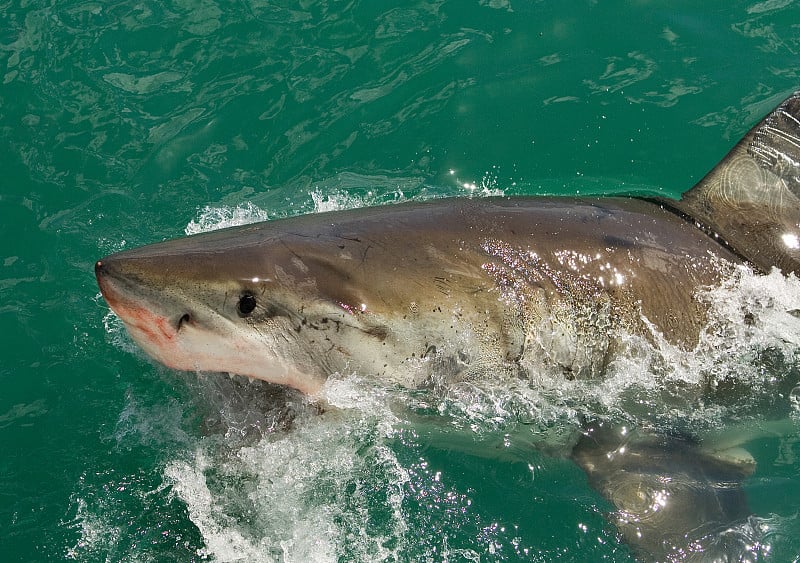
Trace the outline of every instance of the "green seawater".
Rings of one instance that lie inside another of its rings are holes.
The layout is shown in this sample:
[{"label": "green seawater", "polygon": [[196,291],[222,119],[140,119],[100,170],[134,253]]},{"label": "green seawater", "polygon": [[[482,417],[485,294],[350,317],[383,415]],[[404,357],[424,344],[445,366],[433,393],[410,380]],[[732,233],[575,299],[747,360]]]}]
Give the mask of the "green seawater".
[{"label": "green seawater", "polygon": [[[593,1],[495,0],[395,2],[152,0],[28,2],[0,3],[0,558],[4,561],[632,561],[630,551],[604,516],[611,507],[569,460],[520,446],[507,455],[485,455],[469,444],[472,434],[500,439],[532,421],[550,429],[574,422],[571,409],[549,405],[531,389],[441,398],[374,387],[367,379],[342,377],[332,391],[344,407],[341,414],[321,413],[291,392],[216,375],[179,374],[155,365],[136,350],[99,295],[93,274],[94,261],[111,252],[232,222],[288,216],[322,209],[448,196],[635,193],[677,196],[703,176],[759,118],[800,85],[800,4],[791,0],[709,1]],[[796,324],[785,323],[746,354],[744,366],[713,360],[708,370],[729,393],[719,409],[711,402],[659,410],[658,403],[642,399],[658,424],[699,427],[797,417]],[[734,560],[789,562],[800,558],[800,445],[794,433],[752,439],[758,470],[745,484],[754,514],[749,549]],[[438,417],[459,428],[463,449],[427,437],[421,428],[383,414],[386,404],[402,401],[426,421]],[[799,286],[772,276],[752,292],[791,309]]]}]

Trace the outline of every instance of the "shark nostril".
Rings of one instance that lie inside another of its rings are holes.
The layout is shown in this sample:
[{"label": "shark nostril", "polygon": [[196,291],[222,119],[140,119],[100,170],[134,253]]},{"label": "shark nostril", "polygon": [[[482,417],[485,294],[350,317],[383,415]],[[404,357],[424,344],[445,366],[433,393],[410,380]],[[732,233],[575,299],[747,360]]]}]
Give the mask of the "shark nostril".
[{"label": "shark nostril", "polygon": [[186,324],[190,323],[192,319],[191,315],[188,313],[186,313],[180,317],[177,323],[177,329],[178,331]]}]

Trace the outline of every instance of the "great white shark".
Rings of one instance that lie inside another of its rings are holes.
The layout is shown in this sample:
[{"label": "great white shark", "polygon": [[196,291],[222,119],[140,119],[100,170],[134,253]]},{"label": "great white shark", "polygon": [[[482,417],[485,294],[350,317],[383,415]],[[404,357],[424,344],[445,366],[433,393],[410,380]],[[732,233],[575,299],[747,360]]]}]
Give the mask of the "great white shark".
[{"label": "great white shark", "polygon": [[[178,370],[227,372],[289,386],[316,398],[329,374],[360,373],[408,387],[437,386],[484,377],[529,377],[546,372],[567,378],[598,378],[624,347],[622,336],[634,334],[648,340],[660,339],[691,352],[706,323],[707,304],[697,298],[699,290],[717,285],[738,265],[747,264],[759,273],[778,268],[787,276],[800,270],[800,92],[793,94],[750,130],[720,163],[680,199],[532,197],[439,200],[315,214],[237,227],[155,244],[106,256],[95,265],[99,289],[134,341],[159,362]],[[591,483],[616,506],[615,520],[623,536],[643,559],[690,557],[687,543],[697,530],[730,525],[750,514],[740,484],[752,471],[752,459],[711,454],[691,440],[646,433],[628,435],[590,420],[570,456],[585,470]]]}]

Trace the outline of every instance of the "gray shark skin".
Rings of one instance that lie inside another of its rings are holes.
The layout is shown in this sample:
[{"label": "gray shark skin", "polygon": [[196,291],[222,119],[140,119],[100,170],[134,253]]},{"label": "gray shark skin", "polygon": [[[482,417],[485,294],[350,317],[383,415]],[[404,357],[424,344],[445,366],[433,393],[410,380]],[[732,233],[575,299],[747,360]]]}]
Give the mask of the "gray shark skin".
[{"label": "gray shark skin", "polygon": [[[227,229],[147,246],[107,256],[95,264],[101,293],[137,343],[154,359],[177,370],[227,372],[293,387],[315,397],[330,373],[359,373],[412,388],[487,377],[531,377],[544,372],[570,378],[597,378],[623,349],[622,335],[638,335],[647,340],[660,339],[690,351],[706,321],[706,307],[695,298],[698,290],[715,285],[738,264],[745,263],[762,272],[777,266],[786,274],[800,272],[800,93],[793,94],[754,127],[699,184],[676,201],[627,198],[502,198],[441,200],[317,214]],[[590,421],[571,456],[586,472],[591,483],[617,507],[615,520],[623,537],[643,560],[682,560],[695,532],[731,525],[749,514],[740,482],[754,469],[747,461],[725,460],[701,452],[693,442],[650,434],[631,438]]]}]

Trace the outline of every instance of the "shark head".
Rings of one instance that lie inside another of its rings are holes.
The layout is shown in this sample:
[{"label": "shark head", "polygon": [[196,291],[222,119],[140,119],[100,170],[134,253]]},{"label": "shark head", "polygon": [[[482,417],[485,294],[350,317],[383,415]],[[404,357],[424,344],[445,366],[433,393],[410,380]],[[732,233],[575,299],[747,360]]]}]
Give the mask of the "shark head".
[{"label": "shark head", "polygon": [[[321,325],[325,305],[313,291],[313,274],[284,252],[265,253],[228,232],[202,237],[202,245],[192,238],[158,244],[109,256],[97,262],[95,272],[101,292],[111,308],[122,320],[132,339],[149,355],[169,367],[181,370],[230,372],[289,386],[314,395],[324,379],[317,356],[324,357],[323,347],[301,339],[302,325],[315,321],[302,313],[305,309],[319,311]],[[329,315],[332,328],[341,315],[332,310]],[[253,229],[244,228],[242,234],[253,234]],[[319,340],[324,341],[322,325]]]},{"label": "shark head", "polygon": [[458,293],[459,280],[470,280],[473,287],[481,266],[450,273],[450,281],[437,280],[428,272],[442,272],[440,255],[417,251],[396,243],[400,233],[414,233],[412,222],[420,213],[398,207],[398,213],[352,213],[320,214],[238,227],[159,243],[107,256],[96,263],[95,272],[103,297],[123,322],[132,339],[149,355],[165,365],[178,370],[228,372],[292,387],[314,396],[329,374],[347,370],[379,374],[413,387],[429,374],[428,365],[435,351],[441,351],[442,326],[449,327],[448,342],[457,330],[456,305],[441,307],[445,294]]}]

